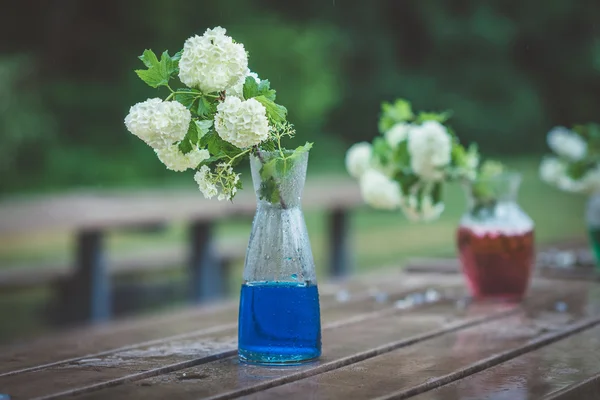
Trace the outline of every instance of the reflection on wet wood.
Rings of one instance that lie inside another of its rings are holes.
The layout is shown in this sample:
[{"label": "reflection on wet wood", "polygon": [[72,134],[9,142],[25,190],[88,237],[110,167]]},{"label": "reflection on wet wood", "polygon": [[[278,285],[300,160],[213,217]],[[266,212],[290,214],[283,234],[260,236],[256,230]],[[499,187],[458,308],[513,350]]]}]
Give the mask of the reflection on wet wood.
[{"label": "reflection on wet wood", "polygon": [[22,347],[6,348],[0,357],[0,391],[18,399],[50,399],[68,396],[78,399],[196,399],[200,398],[301,399],[341,398],[345,400],[370,398],[389,399],[415,398],[419,400],[492,399],[593,399],[600,381],[600,310],[600,285],[594,282],[535,279],[526,302],[521,305],[495,302],[475,303],[465,298],[466,289],[459,274],[402,274],[395,272],[341,283],[322,284],[323,356],[319,361],[305,365],[275,368],[239,364],[236,355],[235,304],[192,310],[165,317],[155,317],[49,337]]}]

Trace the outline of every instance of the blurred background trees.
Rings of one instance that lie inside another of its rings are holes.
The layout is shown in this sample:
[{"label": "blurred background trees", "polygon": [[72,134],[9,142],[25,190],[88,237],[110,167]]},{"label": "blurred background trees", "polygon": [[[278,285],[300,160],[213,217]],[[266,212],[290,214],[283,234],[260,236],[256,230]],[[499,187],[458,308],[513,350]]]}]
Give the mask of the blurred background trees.
[{"label": "blurred background trees", "polygon": [[130,186],[174,184],[190,177],[167,172],[152,153],[124,129],[123,119],[131,105],[156,94],[139,81],[132,70],[142,65],[136,57],[145,49],[178,51],[187,37],[219,24],[251,51],[250,68],[271,81],[303,140],[317,141],[313,154],[314,166],[342,169],[343,154],[351,142],[372,138],[376,130],[380,101],[408,97],[417,109],[454,109],[453,126],[464,142],[478,141],[483,151],[491,154],[540,153],[545,149],[544,135],[552,125],[600,120],[600,3],[596,0],[538,2],[497,0],[360,1],[338,0],[282,1],[278,0],[170,1],[153,0],[86,2],[75,0],[23,0],[5,5],[0,18],[0,173],[0,193],[58,190],[78,186]]}]

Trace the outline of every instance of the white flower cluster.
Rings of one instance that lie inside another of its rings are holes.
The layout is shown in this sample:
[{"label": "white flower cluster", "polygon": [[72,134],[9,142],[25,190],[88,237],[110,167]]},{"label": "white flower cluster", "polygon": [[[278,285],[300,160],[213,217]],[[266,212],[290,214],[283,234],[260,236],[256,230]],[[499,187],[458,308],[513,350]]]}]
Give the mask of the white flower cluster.
[{"label": "white flower cluster", "polygon": [[564,127],[556,127],[549,132],[547,136],[547,141],[550,148],[558,155],[570,161],[578,161],[583,159],[587,152],[587,143],[577,134]]},{"label": "white flower cluster", "polygon": [[[404,145],[409,156],[395,165],[396,161],[383,165],[373,153],[373,147],[367,142],[356,143],[347,152],[345,161],[347,170],[351,176],[360,180],[361,194],[366,203],[375,208],[393,210],[400,208],[411,221],[430,221],[439,217],[444,209],[443,203],[435,203],[430,193],[433,185],[439,184],[450,176],[449,168],[451,164],[453,140],[451,135],[443,125],[436,121],[427,121],[419,125],[402,122],[394,125],[383,134],[389,153],[386,157],[391,159],[407,152],[398,151],[400,145]],[[479,161],[478,152],[474,148],[462,157],[461,164],[456,166],[454,174],[463,177],[475,176]],[[403,193],[402,186],[392,177],[408,172],[418,177],[418,182],[406,190],[410,193]]]},{"label": "white flower cluster", "polygon": [[446,128],[437,121],[426,121],[422,125],[413,127],[409,132],[408,139],[408,148],[411,159],[411,168],[420,178],[426,181],[441,181],[445,176],[444,168],[448,166],[451,161],[452,139]]},{"label": "white flower cluster", "polygon": [[248,67],[248,60],[244,45],[234,42],[232,38],[226,35],[226,29],[219,27],[207,30],[201,37],[197,35],[186,40],[179,64],[179,78],[186,86],[199,89],[205,93],[219,92],[227,89],[236,84],[247,75]]},{"label": "white flower cluster", "polygon": [[397,181],[392,180],[376,169],[369,169],[363,173],[360,179],[360,188],[362,196],[366,203],[374,208],[388,210],[395,210],[400,206],[401,198],[401,188]]},{"label": "white flower cluster", "polygon": [[540,164],[540,175],[541,179],[550,184],[555,186],[560,190],[577,193],[592,193],[600,190],[600,165],[596,163],[596,166],[586,171],[579,179],[575,179],[570,176],[568,172],[571,163],[577,163],[585,160],[588,155],[588,146],[585,140],[577,133],[563,127],[555,127],[547,134],[547,143],[556,156],[545,157]]},{"label": "white flower cluster", "polygon": [[230,200],[235,196],[240,178],[240,174],[234,173],[232,166],[226,163],[219,163],[214,173],[205,165],[201,167],[195,175],[194,178],[198,185],[200,190],[205,198],[210,199],[216,196],[219,201],[226,200]]},{"label": "white flower cluster", "polygon": [[269,126],[265,107],[259,102],[252,98],[244,101],[236,97],[229,96],[217,106],[217,113],[215,116],[215,130],[222,139],[242,149],[256,145],[267,139],[269,135]]},{"label": "white flower cluster", "polygon": [[600,190],[600,166],[597,166],[585,173],[581,179],[576,180],[570,177],[567,173],[567,163],[555,157],[545,157],[542,161],[540,167],[540,177],[546,182],[555,186],[559,189],[564,191],[576,193],[592,193]]},{"label": "white flower cluster", "polygon": [[155,149],[162,149],[182,140],[187,133],[191,117],[189,110],[178,102],[172,101],[163,101],[159,98],[153,98],[132,106],[128,114],[125,119],[125,125],[130,132],[138,137]]},{"label": "white flower cluster", "polygon": [[347,152],[345,159],[346,168],[352,177],[359,179],[371,166],[372,150],[371,144],[364,142],[354,144]]},{"label": "white flower cluster", "polygon": [[155,149],[156,154],[160,160],[168,169],[180,172],[189,169],[194,169],[203,161],[211,157],[208,150],[204,149],[194,148],[189,152],[185,154],[181,152],[178,145],[173,145],[160,149]]}]

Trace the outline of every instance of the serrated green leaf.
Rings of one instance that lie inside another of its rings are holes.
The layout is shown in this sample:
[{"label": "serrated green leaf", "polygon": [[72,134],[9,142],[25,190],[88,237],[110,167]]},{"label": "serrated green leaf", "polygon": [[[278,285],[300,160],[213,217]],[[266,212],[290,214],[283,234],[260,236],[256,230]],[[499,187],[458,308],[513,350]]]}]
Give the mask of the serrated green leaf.
[{"label": "serrated green leaf", "polygon": [[259,85],[258,86],[258,91],[259,95],[261,95],[272,101],[276,101],[276,92],[275,90],[270,88],[270,81],[268,80],[261,80]]},{"label": "serrated green leaf", "polygon": [[194,146],[198,143],[198,136],[196,124],[194,121],[191,121],[189,125],[188,130],[183,140],[179,143],[179,148],[182,152],[182,153],[186,154],[192,150]]},{"label": "serrated green leaf", "polygon": [[384,102],[382,105],[382,114],[379,123],[379,129],[381,133],[385,133],[397,123],[409,121],[414,118],[410,102],[402,99],[398,99],[393,103]]},{"label": "serrated green leaf", "polygon": [[193,109],[194,105],[200,94],[197,90],[185,88],[176,90],[179,92],[174,95],[174,99],[189,109]]},{"label": "serrated green leaf", "polygon": [[273,204],[279,203],[281,198],[279,188],[274,178],[272,177],[262,181],[258,193],[261,200],[267,201]]},{"label": "serrated green leaf", "polygon": [[276,123],[280,123],[285,121],[287,116],[287,109],[283,106],[279,105],[275,103],[271,100],[264,96],[261,95],[254,98],[265,106],[267,116],[272,122]]},{"label": "serrated green leaf", "polygon": [[213,125],[213,120],[195,120],[195,122],[197,130],[198,137],[199,139],[203,137],[204,135],[208,134]]},{"label": "serrated green leaf", "polygon": [[178,71],[178,65],[179,59],[170,57],[167,51],[164,51],[159,62],[156,55],[152,50],[146,49],[139,58],[148,69],[146,70],[135,70],[136,74],[148,85],[155,88],[168,85],[168,83],[172,75]]},{"label": "serrated green leaf", "polygon": [[253,98],[259,95],[259,85],[252,76],[247,76],[244,83],[243,88],[243,93],[244,99],[248,99]]},{"label": "serrated green leaf", "polygon": [[199,98],[197,112],[198,116],[202,118],[213,117],[216,112],[216,105],[214,101],[203,96]]},{"label": "serrated green leaf", "polygon": [[202,136],[199,140],[199,146],[203,148],[207,148],[211,155],[224,155],[232,157],[240,153],[241,151],[240,149],[230,143],[223,140],[214,130],[210,130],[210,131]]}]

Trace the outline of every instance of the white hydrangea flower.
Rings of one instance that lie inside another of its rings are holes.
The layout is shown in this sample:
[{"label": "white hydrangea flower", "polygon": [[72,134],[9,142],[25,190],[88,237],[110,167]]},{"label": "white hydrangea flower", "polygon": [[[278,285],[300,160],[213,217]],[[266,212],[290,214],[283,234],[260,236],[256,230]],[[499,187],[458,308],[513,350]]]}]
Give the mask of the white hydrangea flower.
[{"label": "white hydrangea flower", "polygon": [[411,158],[411,169],[425,181],[435,181],[442,180],[445,174],[442,169],[447,166],[451,161],[452,138],[445,127],[437,121],[426,121],[422,125],[414,127],[409,131],[408,144],[408,148]]},{"label": "white hydrangea flower", "polygon": [[179,78],[186,86],[199,89],[205,93],[217,92],[225,90],[236,84],[246,75],[248,68],[248,58],[243,44],[233,42],[232,38],[226,35],[226,29],[219,27],[209,29],[201,36],[196,35],[186,40],[179,64]]},{"label": "white hydrangea flower", "polygon": [[228,96],[225,100],[218,105],[214,121],[215,130],[222,139],[240,148],[246,148],[260,143],[268,138],[269,130],[265,107],[259,102],[253,98],[243,101],[236,97]]},{"label": "white hydrangea flower", "polygon": [[392,148],[396,148],[400,143],[408,139],[409,132],[412,127],[412,124],[402,123],[397,123],[384,134],[384,136],[387,142]]},{"label": "white hydrangea flower", "polygon": [[585,157],[587,150],[587,144],[579,135],[564,127],[556,127],[549,132],[547,136],[547,141],[550,148],[558,155],[572,161],[577,161],[581,160]]},{"label": "white hydrangea flower", "polygon": [[129,113],[125,119],[125,125],[130,132],[138,137],[155,149],[162,149],[182,140],[186,135],[191,119],[191,115],[188,109],[178,102],[172,101],[163,102],[160,98],[153,98],[137,104],[131,107]]},{"label": "white hydrangea flower", "polygon": [[546,183],[556,184],[560,176],[565,174],[565,164],[555,157],[545,157],[542,161],[540,165],[540,176]]},{"label": "white hydrangea flower", "polygon": [[210,199],[218,194],[218,190],[212,174],[208,166],[204,165],[198,170],[194,176],[194,178],[198,185],[201,192],[205,198]]},{"label": "white hydrangea flower", "polygon": [[348,149],[345,159],[346,168],[350,175],[357,179],[360,178],[365,171],[370,168],[370,163],[372,155],[372,147],[370,143],[366,142],[361,142],[355,144]]},{"label": "white hydrangea flower", "polygon": [[249,70],[248,70],[246,74],[234,85],[227,90],[227,96],[233,96],[238,98],[243,99],[243,87],[247,76],[249,76],[253,78],[258,85],[261,81],[257,74]]},{"label": "white hydrangea flower", "polygon": [[564,191],[579,193],[589,190],[589,186],[594,184],[596,178],[595,174],[588,175],[591,171],[580,180],[575,180],[568,176],[567,171],[567,164],[555,157],[545,157],[540,165],[540,177],[545,181]]},{"label": "white hydrangea flower", "polygon": [[363,199],[369,205],[377,209],[392,210],[397,209],[401,201],[401,189],[399,183],[392,180],[379,171],[374,169],[370,169],[363,173],[360,179],[360,188]]},{"label": "white hydrangea flower", "polygon": [[155,152],[160,160],[168,169],[181,172],[191,168],[195,168],[203,161],[211,157],[208,150],[204,149],[194,148],[189,152],[185,154],[179,150],[179,145],[175,144],[161,149],[156,149]]}]

